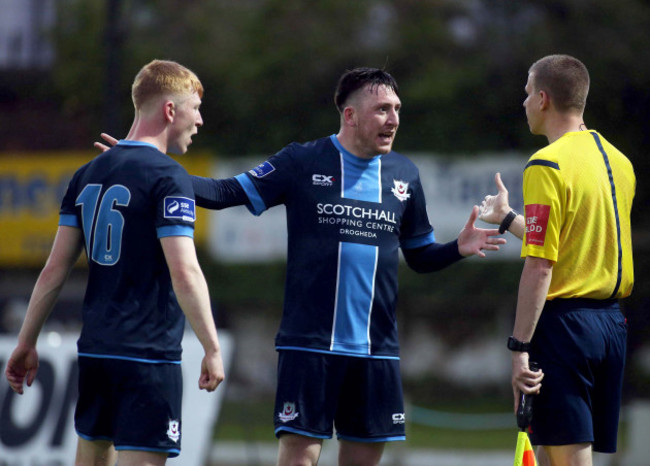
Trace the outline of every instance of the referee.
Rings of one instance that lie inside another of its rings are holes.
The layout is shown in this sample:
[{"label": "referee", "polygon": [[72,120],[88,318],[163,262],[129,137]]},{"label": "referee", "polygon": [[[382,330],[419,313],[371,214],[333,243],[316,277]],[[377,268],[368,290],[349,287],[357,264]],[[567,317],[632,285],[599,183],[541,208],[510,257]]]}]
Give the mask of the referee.
[{"label": "referee", "polygon": [[[537,453],[541,465],[592,465],[592,451],[611,453],[616,452],[621,393],[626,352],[627,324],[617,301],[630,295],[633,285],[633,268],[630,215],[636,184],[635,175],[630,161],[596,131],[587,129],[582,119],[589,87],[589,74],[583,63],[568,55],[551,55],[538,60],[529,69],[524,106],[531,134],[547,136],[549,145],[534,154],[526,166],[523,180],[524,216],[509,209],[507,189],[496,174],[497,195],[486,197],[481,207],[481,220],[499,225],[502,233],[508,230],[523,240],[521,255],[525,260],[520,282],[514,329],[507,346],[512,352],[512,382],[516,409],[520,393],[537,393],[531,427],[531,442],[539,446]],[[530,372],[529,360],[537,361],[543,372]]]}]

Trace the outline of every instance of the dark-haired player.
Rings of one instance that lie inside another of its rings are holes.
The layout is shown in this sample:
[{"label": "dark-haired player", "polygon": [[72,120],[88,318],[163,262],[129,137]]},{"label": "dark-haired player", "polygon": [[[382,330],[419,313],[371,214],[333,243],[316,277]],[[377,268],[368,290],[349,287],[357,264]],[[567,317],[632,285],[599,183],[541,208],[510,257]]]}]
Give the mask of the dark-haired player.
[{"label": "dark-haired player", "polygon": [[317,464],[323,439],[332,438],[334,426],[340,441],[339,464],[378,465],[386,442],[405,439],[405,418],[399,364],[399,348],[395,312],[397,295],[398,249],[402,250],[409,265],[420,273],[438,270],[474,253],[484,257],[482,250],[496,250],[505,240],[492,238],[498,231],[475,229],[476,206],[457,240],[444,244],[436,243],[427,214],[417,166],[405,157],[391,150],[400,122],[401,103],[397,83],[389,73],[375,68],[358,68],[342,74],[335,93],[335,103],[340,114],[340,132],[305,144],[290,144],[256,168],[225,181],[193,177],[197,205],[215,209],[243,203],[257,216],[270,207],[283,204],[287,210],[288,254],[284,309],[276,343],[279,359],[275,414],[275,431],[280,440],[278,465]]}]

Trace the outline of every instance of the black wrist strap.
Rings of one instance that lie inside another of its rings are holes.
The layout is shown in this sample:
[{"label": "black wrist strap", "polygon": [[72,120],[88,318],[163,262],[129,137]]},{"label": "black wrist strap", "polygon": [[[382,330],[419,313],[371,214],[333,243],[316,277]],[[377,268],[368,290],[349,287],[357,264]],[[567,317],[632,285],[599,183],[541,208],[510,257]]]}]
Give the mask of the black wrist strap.
[{"label": "black wrist strap", "polygon": [[507,231],[514,220],[516,218],[517,214],[514,210],[511,210],[504,218],[500,225],[498,230],[500,234],[504,234]]},{"label": "black wrist strap", "polygon": [[517,340],[514,336],[510,336],[507,341],[507,346],[509,350],[517,352],[529,352],[531,347],[531,342],[524,342]]}]

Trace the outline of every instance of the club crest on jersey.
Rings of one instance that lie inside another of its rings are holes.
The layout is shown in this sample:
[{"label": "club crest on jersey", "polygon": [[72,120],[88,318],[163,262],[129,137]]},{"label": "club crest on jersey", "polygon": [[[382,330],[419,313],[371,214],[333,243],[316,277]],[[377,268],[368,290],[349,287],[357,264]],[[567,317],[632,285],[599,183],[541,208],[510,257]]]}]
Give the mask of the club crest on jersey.
[{"label": "club crest on jersey", "polygon": [[257,178],[261,178],[276,170],[275,168],[270,162],[266,161],[265,162],[250,170],[249,169],[249,173],[253,176]]},{"label": "club crest on jersey", "polygon": [[174,420],[170,420],[168,426],[167,432],[166,433],[169,439],[176,443],[177,443],[180,438],[180,425],[179,421]]},{"label": "club crest on jersey", "polygon": [[180,219],[186,221],[195,222],[195,201],[189,198],[176,196],[169,196],[164,199],[164,218],[173,219]]},{"label": "club crest on jersey", "polygon": [[391,190],[395,197],[402,202],[410,198],[410,193],[408,193],[408,187],[409,183],[404,182],[400,180],[393,180],[394,186]]},{"label": "club crest on jersey", "polygon": [[295,419],[300,415],[296,412],[295,403],[291,402],[285,402],[282,412],[278,413],[278,417],[281,422],[285,423]]}]

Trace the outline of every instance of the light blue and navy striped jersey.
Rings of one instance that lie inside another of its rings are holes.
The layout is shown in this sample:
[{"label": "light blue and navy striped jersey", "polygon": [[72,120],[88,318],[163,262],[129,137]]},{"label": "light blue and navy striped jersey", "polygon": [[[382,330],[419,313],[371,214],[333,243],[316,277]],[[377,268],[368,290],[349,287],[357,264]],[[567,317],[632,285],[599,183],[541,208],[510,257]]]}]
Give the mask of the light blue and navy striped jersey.
[{"label": "light blue and navy striped jersey", "polygon": [[284,311],[276,342],[277,349],[293,349],[363,357],[399,358],[399,350],[396,319],[398,248],[418,248],[434,242],[433,229],[429,222],[417,168],[409,159],[394,152],[368,159],[361,159],[346,151],[334,135],[304,144],[292,143],[255,169],[237,176],[249,199],[248,207],[256,216],[274,205],[285,204],[287,213],[288,231],[288,256]]},{"label": "light blue and navy striped jersey", "polygon": [[194,196],[190,178],[185,169],[172,159],[149,144],[130,141],[120,141],[117,145],[80,168],[73,177],[62,202],[59,225],[82,228],[89,267],[88,282],[82,310],[83,325],[78,344],[79,355],[129,359],[150,362],[181,360],[181,341],[184,329],[184,317],[173,291],[169,272],[159,239],[166,236],[193,236],[195,215]]}]

